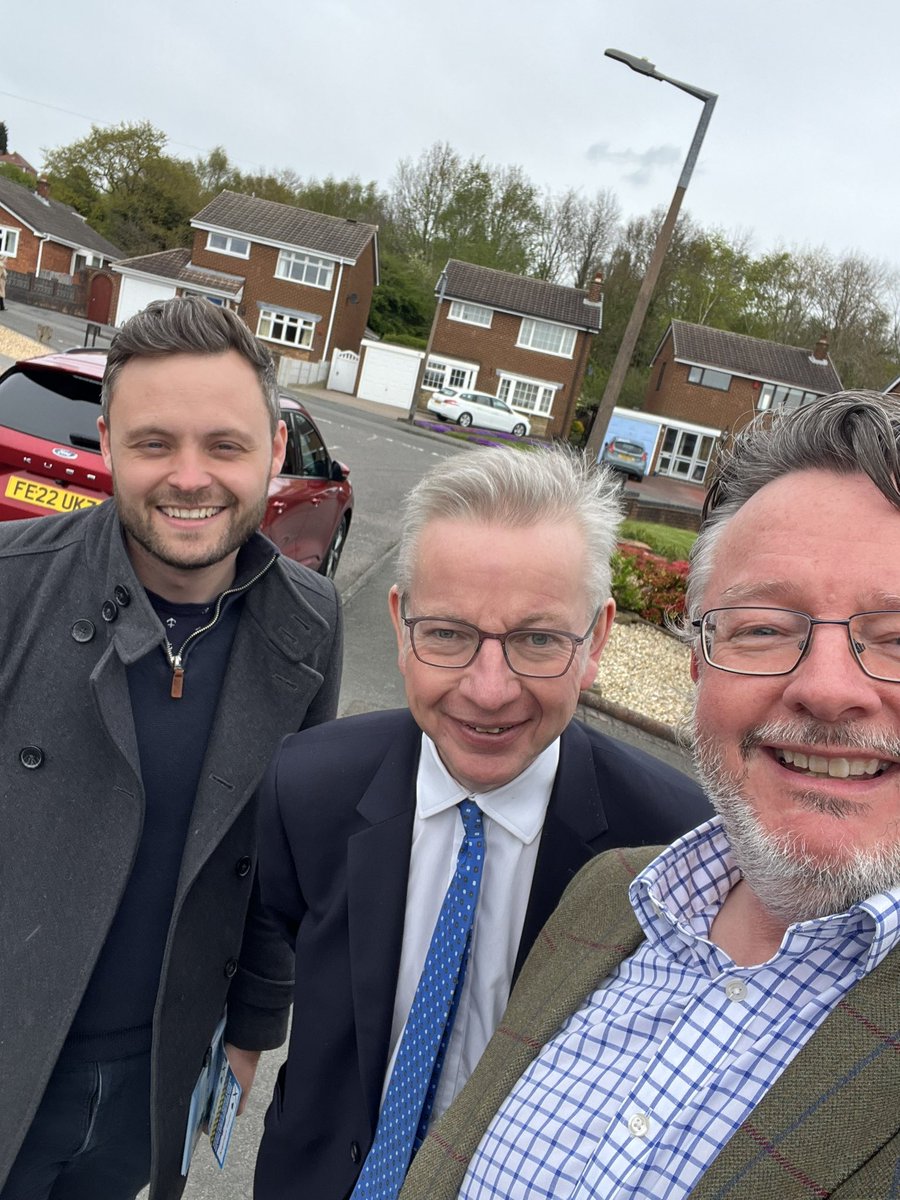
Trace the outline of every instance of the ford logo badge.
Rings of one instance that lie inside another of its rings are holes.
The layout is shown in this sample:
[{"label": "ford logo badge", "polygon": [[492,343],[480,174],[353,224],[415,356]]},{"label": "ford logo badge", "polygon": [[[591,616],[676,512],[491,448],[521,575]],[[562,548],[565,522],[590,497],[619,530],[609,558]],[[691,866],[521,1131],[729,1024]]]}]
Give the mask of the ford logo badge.
[{"label": "ford logo badge", "polygon": [[73,460],[78,458],[78,454],[74,451],[64,448],[54,447],[52,451],[53,454],[61,458],[68,460]]}]

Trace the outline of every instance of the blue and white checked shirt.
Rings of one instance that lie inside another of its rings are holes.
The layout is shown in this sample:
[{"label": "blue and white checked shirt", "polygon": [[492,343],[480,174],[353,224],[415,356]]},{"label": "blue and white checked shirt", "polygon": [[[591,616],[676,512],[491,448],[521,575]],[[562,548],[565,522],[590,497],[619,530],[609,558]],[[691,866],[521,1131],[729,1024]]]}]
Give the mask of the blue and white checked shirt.
[{"label": "blue and white checked shirt", "polygon": [[526,1071],[493,1120],[471,1162],[460,1193],[461,1200],[597,1200],[679,1200],[686,1197],[720,1150],[849,988],[878,964],[900,939],[900,888],[874,897],[844,913],[789,926],[777,955],[762,965],[741,968],[708,939],[713,919],[725,897],[740,877],[718,817],[674,843],[632,881],[629,898],[647,938],[566,1023]]}]

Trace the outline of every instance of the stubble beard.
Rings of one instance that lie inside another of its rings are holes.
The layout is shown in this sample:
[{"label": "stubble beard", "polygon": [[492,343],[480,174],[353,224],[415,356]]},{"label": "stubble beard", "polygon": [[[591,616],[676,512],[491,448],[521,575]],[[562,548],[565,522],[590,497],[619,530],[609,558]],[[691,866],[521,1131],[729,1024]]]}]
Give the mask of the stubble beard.
[{"label": "stubble beard", "polygon": [[[127,534],[151,556],[166,566],[180,570],[199,570],[220,563],[242,547],[258,528],[265,514],[268,496],[266,492],[252,505],[241,508],[233,494],[226,492],[224,496],[215,501],[201,495],[190,495],[162,500],[148,498],[140,509],[123,505],[116,496],[119,519]],[[223,502],[229,518],[218,541],[203,549],[202,543],[195,546],[189,540],[179,545],[176,538],[168,539],[160,535],[153,526],[152,510],[160,505],[189,508],[222,506]]]},{"label": "stubble beard", "polygon": [[[772,832],[762,827],[746,793],[747,767],[739,775],[726,769],[722,745],[699,732],[695,716],[693,746],[698,775],[722,821],[739,869],[756,896],[772,915],[791,923],[843,912],[871,896],[900,885],[900,840],[859,849],[836,841],[833,855],[814,855],[799,835]],[[749,730],[741,742],[741,756],[745,763],[759,744],[788,743],[830,745],[870,752],[871,757],[896,758],[900,752],[897,742],[810,722],[775,722]],[[842,801],[812,786],[796,800],[802,807],[840,819],[859,813],[865,802]]]}]

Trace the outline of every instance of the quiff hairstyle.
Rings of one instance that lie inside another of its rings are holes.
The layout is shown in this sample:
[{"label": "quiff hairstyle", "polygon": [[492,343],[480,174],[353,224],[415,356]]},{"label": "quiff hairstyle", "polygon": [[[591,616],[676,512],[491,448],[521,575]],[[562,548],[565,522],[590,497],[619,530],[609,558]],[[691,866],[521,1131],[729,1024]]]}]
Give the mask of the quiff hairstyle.
[{"label": "quiff hairstyle", "polygon": [[821,470],[840,475],[866,475],[892,505],[900,510],[900,396],[869,391],[842,391],[784,416],[761,414],[738,434],[720,456],[703,507],[701,528],[692,551],[686,602],[686,620],[698,617],[711,570],[716,546],[725,526],[754,494],[770,483],[795,471]]},{"label": "quiff hairstyle", "polygon": [[154,301],[127,321],[114,335],[108,353],[102,388],[102,416],[109,424],[111,403],[121,370],[130,360],[162,357],[179,353],[216,355],[235,350],[255,369],[274,436],[281,415],[273,360],[267,348],[255,338],[241,318],[225,306],[218,306],[199,296],[183,296],[164,301]]},{"label": "quiff hairstyle", "polygon": [[436,519],[457,519],[522,528],[546,521],[561,524],[572,521],[582,531],[586,544],[588,605],[592,612],[610,596],[611,560],[622,515],[617,486],[610,471],[592,467],[581,453],[561,446],[530,451],[502,447],[473,450],[455,457],[429,471],[407,496],[403,507],[397,584],[402,593],[408,593],[413,583],[419,541],[425,526]]}]

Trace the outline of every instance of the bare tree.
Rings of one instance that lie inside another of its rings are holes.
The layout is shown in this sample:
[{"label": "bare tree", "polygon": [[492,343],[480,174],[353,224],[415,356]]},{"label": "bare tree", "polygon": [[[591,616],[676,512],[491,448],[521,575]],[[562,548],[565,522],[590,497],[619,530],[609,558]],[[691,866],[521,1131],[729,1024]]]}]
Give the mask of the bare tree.
[{"label": "bare tree", "polygon": [[575,287],[586,287],[601,264],[607,260],[620,229],[621,210],[617,197],[609,188],[598,192],[592,200],[579,202],[574,211],[574,225],[568,263]]},{"label": "bare tree", "polygon": [[436,142],[421,154],[417,160],[403,159],[399,162],[391,186],[391,211],[395,225],[413,255],[427,264],[432,264],[434,244],[442,215],[452,200],[460,181],[462,166],[459,156],[448,143]]}]

